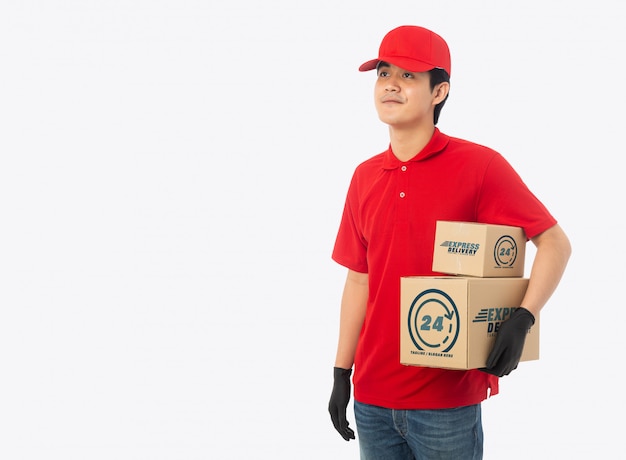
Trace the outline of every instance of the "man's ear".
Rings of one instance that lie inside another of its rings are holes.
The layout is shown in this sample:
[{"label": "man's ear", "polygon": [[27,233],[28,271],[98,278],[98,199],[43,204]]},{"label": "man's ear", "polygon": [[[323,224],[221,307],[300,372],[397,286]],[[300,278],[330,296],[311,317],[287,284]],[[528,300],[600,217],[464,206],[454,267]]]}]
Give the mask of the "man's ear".
[{"label": "man's ear", "polygon": [[433,95],[434,97],[433,104],[436,105],[443,101],[447,96],[449,92],[450,88],[450,86],[448,82],[443,82],[439,84],[434,88]]}]

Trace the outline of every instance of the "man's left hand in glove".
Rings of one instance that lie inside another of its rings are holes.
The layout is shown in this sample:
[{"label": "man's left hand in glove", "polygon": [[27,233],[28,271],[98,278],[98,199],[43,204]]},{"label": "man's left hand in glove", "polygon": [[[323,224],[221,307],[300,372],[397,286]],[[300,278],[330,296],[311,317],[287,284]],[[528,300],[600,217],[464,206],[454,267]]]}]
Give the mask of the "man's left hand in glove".
[{"label": "man's left hand in glove", "polygon": [[516,369],[521,357],[526,337],[530,328],[534,325],[535,319],[532,313],[524,308],[520,307],[515,310],[508,319],[501,324],[496,338],[494,346],[487,360],[486,367],[479,370],[502,377],[509,374]]}]

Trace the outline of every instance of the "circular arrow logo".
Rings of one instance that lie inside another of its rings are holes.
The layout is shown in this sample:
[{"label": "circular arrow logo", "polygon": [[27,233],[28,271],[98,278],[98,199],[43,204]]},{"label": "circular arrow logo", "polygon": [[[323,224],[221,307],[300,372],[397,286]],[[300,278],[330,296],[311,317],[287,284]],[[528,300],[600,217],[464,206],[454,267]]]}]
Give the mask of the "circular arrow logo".
[{"label": "circular arrow logo", "polygon": [[507,235],[502,235],[497,241],[494,247],[494,258],[497,265],[501,267],[512,267],[515,262],[517,255],[517,246],[515,241],[512,237]]},{"label": "circular arrow logo", "polygon": [[419,350],[435,350],[439,352],[448,352],[454,345],[458,337],[460,325],[459,313],[453,300],[443,291],[436,289],[429,289],[420,293],[411,304],[408,315],[408,327],[410,336],[413,343]]}]

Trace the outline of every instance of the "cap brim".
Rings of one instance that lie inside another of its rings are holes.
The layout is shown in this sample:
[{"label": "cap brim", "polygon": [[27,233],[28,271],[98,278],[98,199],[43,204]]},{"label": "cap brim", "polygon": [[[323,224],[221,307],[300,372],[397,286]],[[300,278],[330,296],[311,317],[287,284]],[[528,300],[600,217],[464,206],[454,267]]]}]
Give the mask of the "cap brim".
[{"label": "cap brim", "polygon": [[384,56],[377,59],[370,60],[364,63],[359,67],[359,71],[367,71],[375,69],[380,61],[387,62],[410,72],[425,72],[434,69],[436,66],[432,64],[408,58],[394,57],[384,57]]},{"label": "cap brim", "polygon": [[363,72],[365,71],[369,71],[375,69],[379,61],[378,59],[374,59],[364,63],[359,67],[359,71]]}]

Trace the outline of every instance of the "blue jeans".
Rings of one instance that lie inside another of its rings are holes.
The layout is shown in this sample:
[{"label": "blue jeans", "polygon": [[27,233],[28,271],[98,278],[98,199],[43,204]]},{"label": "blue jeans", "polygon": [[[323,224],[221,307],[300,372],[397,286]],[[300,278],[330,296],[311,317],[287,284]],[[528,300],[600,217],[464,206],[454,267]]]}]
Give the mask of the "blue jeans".
[{"label": "blue jeans", "polygon": [[481,460],[483,455],[483,436],[480,404],[450,409],[430,410],[395,410],[369,405],[354,401],[355,418],[361,455],[361,460],[432,460],[436,459],[463,460]]}]

